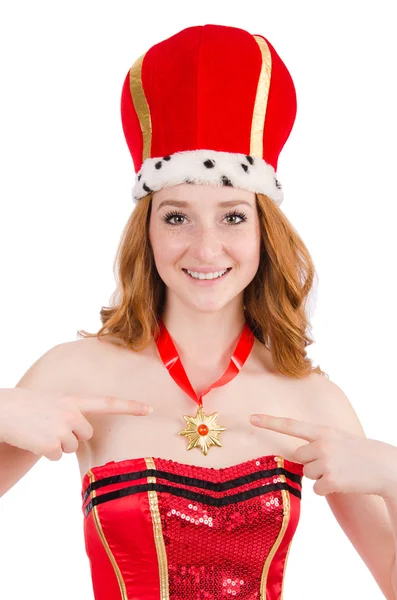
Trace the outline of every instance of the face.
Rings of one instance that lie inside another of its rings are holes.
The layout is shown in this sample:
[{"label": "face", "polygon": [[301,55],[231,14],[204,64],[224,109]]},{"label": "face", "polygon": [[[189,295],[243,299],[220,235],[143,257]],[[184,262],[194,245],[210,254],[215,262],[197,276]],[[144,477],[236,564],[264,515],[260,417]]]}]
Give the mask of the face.
[{"label": "face", "polygon": [[158,273],[167,287],[167,301],[176,300],[198,311],[217,311],[231,302],[243,303],[243,291],[254,277],[258,269],[260,256],[260,229],[255,193],[236,188],[184,183],[180,185],[169,187],[153,193],[149,232],[150,240]]}]

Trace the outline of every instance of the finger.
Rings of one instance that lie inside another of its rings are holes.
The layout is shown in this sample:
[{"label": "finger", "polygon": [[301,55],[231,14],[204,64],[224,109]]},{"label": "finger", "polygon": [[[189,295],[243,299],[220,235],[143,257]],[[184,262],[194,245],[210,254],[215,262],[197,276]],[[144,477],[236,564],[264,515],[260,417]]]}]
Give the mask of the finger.
[{"label": "finger", "polygon": [[296,449],[294,453],[294,459],[302,464],[306,464],[310,462],[314,461],[320,458],[319,452],[316,441],[310,443],[306,443]]},{"label": "finger", "polygon": [[313,460],[304,465],[304,474],[306,478],[314,480],[318,480],[324,476],[324,465],[322,461],[318,460]]},{"label": "finger", "polygon": [[133,400],[126,400],[110,396],[94,396],[90,397],[73,397],[72,399],[82,413],[110,414],[130,414],[139,415],[148,414],[148,408],[152,408],[144,404]]},{"label": "finger", "polygon": [[258,423],[253,423],[261,428],[268,429],[296,437],[304,439],[308,441],[313,441],[319,438],[328,428],[320,425],[306,422],[290,418],[272,416],[265,414],[257,414],[250,417],[259,417]]},{"label": "finger", "polygon": [[73,427],[73,433],[79,441],[85,441],[89,440],[93,436],[94,430],[92,426],[86,418],[82,415],[80,415],[80,419],[78,421]]},{"label": "finger", "polygon": [[55,444],[50,444],[49,447],[43,454],[45,457],[52,461],[57,461],[61,459],[63,455],[62,449],[60,444],[58,442]]},{"label": "finger", "polygon": [[68,453],[72,453],[77,451],[79,444],[77,439],[75,435],[71,432],[70,433],[63,435],[62,438],[61,447],[63,452]]}]

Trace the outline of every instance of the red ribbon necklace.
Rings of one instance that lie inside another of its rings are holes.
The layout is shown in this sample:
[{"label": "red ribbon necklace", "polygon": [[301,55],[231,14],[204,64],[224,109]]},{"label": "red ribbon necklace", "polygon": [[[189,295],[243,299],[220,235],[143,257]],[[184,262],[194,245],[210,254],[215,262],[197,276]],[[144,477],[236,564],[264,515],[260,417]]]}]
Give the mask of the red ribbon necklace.
[{"label": "red ribbon necklace", "polygon": [[218,412],[207,415],[203,411],[202,398],[213,388],[222,386],[234,378],[239,372],[250,354],[255,338],[249,325],[245,323],[227,369],[219,379],[203,391],[200,397],[196,394],[188,378],[172,339],[161,318],[159,322],[160,329],[159,334],[155,340],[159,353],[163,363],[178,386],[199,405],[195,416],[183,415],[186,422],[186,428],[178,434],[188,437],[189,441],[187,451],[197,446],[206,456],[210,447],[215,445],[222,446],[218,438],[220,432],[227,429],[216,423]]}]

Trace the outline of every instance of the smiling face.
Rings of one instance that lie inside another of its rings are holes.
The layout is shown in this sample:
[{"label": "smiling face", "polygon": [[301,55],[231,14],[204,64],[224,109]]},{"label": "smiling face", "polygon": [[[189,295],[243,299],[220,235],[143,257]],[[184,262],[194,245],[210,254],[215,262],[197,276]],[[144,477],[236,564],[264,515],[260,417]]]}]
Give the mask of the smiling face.
[{"label": "smiling face", "polygon": [[243,291],[256,275],[260,259],[260,227],[256,204],[256,198],[253,192],[227,186],[221,187],[186,183],[162,189],[153,193],[150,219],[149,234],[157,270],[166,287],[166,301],[176,300],[198,311],[218,311],[231,302],[243,303]]}]

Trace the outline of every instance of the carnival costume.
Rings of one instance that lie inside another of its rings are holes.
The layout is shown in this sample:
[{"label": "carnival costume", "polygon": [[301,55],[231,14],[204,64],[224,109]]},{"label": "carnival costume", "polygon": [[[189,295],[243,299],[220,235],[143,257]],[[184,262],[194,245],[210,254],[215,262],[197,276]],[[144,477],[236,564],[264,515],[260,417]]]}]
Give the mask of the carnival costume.
[{"label": "carnival costume", "polygon": [[[290,546],[299,520],[303,465],[275,455],[266,455],[228,467],[216,468],[190,465],[159,457],[138,457],[94,467],[83,477],[82,488],[85,544],[90,563],[95,599],[100,600],[282,600],[284,575]],[[268,40],[239,28],[211,24],[189,27],[153,46],[133,64],[124,81],[121,99],[122,126],[136,172],[132,195],[136,203],[149,193],[183,183],[232,186],[267,195],[279,206],[283,200],[282,186],[276,174],[278,156],[290,133],[296,116],[296,96],[293,81],[286,67]],[[225,428],[218,420],[218,413],[205,414],[203,398],[212,388],[224,385],[239,373],[252,348],[254,335],[246,322],[225,373],[198,397],[190,384],[170,334],[160,319],[160,332],[156,340],[159,357],[173,379],[197,405],[196,415],[184,415],[184,428],[179,433],[188,450],[196,449],[204,454],[222,447],[220,437]]]}]

